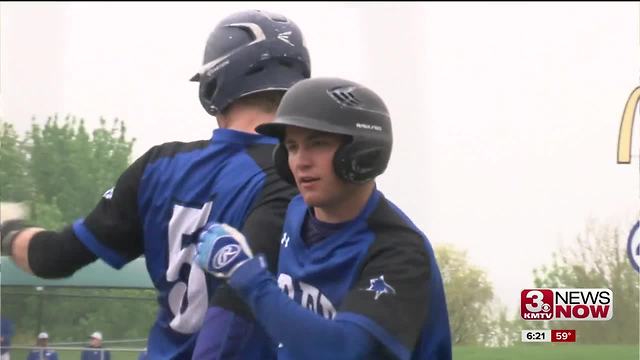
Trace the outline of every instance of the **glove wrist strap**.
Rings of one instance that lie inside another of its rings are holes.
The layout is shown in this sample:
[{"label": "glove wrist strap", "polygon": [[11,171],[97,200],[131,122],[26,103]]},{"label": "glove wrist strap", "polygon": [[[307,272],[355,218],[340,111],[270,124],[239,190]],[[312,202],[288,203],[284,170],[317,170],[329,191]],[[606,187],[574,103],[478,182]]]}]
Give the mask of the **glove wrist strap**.
[{"label": "glove wrist strap", "polygon": [[1,246],[0,250],[3,256],[4,255],[13,256],[13,243],[19,233],[20,233],[25,229],[18,229],[20,230],[15,230],[10,232],[4,237],[1,240]]}]

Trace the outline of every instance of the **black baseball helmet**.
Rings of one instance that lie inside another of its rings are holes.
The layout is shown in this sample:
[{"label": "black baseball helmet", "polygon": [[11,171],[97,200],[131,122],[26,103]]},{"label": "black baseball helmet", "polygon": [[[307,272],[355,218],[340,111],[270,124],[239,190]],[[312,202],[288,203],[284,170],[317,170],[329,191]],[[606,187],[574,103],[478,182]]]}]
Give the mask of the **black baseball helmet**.
[{"label": "black baseball helmet", "polygon": [[288,165],[288,154],[283,143],[286,127],[290,125],[325,132],[346,135],[350,137],[349,141],[337,150],[333,162],[336,174],[345,181],[356,183],[363,183],[371,180],[385,171],[391,154],[392,146],[392,128],[389,113],[382,99],[371,90],[355,82],[338,78],[313,78],[300,81],[289,90],[283,98],[273,122],[260,125],[255,129],[258,133],[279,138],[281,143],[274,151],[274,162],[280,176],[292,184],[296,183]]},{"label": "black baseball helmet", "polygon": [[208,113],[215,116],[240,97],[258,92],[271,90],[286,91],[295,83],[310,76],[310,59],[301,31],[295,23],[283,15],[256,10],[237,12],[224,18],[210,34],[206,44],[202,68],[190,80],[199,82],[199,98],[202,105]]}]

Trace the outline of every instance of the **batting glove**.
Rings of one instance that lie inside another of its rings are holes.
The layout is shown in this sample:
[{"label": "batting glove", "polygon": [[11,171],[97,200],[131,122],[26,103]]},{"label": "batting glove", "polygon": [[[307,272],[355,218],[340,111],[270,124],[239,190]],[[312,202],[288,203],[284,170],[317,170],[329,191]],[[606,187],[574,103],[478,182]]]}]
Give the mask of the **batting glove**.
[{"label": "batting glove", "polygon": [[0,252],[4,255],[12,256],[12,244],[19,232],[23,230],[29,226],[21,219],[16,219],[14,220],[8,220],[0,224],[0,240],[1,244],[0,248]]},{"label": "batting glove", "polygon": [[198,243],[196,247],[195,262],[203,269],[209,273],[219,278],[227,279],[232,276],[235,270],[254,256],[243,234],[234,228],[226,224],[214,223],[207,225],[198,237]]}]

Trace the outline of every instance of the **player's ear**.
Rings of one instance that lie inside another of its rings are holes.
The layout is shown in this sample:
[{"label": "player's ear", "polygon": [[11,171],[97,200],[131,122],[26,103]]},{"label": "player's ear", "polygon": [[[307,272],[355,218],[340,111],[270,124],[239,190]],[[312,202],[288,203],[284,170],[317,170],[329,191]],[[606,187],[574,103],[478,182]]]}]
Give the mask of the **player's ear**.
[{"label": "player's ear", "polygon": [[288,158],[288,153],[284,144],[281,141],[274,149],[273,153],[273,157],[274,165],[279,176],[284,180],[293,185],[295,185],[295,181],[292,173],[289,167]]}]

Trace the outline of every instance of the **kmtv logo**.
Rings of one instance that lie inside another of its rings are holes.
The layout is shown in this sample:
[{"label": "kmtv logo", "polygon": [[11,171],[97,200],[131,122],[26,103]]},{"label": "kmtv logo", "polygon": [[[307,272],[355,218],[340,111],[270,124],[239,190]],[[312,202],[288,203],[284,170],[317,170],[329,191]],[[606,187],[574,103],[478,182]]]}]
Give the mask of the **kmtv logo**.
[{"label": "kmtv logo", "polygon": [[521,292],[521,317],[526,320],[594,320],[599,321],[610,320],[613,315],[613,294],[611,290],[607,289],[526,289]]}]

